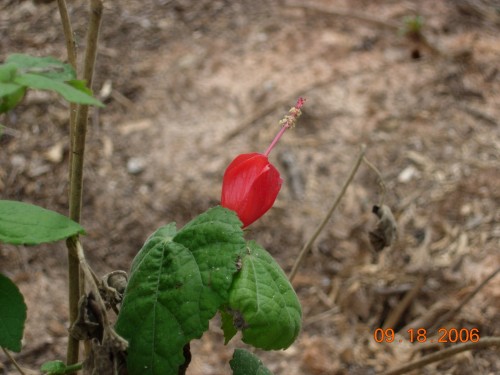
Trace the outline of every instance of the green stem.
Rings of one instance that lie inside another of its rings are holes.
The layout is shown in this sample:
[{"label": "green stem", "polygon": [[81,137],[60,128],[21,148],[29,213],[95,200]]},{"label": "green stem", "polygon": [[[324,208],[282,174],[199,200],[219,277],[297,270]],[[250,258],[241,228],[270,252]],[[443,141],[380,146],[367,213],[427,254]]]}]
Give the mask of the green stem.
[{"label": "green stem", "polygon": [[83,363],[74,363],[76,364],[68,365],[67,365],[64,371],[64,374],[68,374],[73,373],[79,370],[83,369]]},{"label": "green stem", "polygon": [[[83,177],[83,167],[88,114],[88,105],[80,105],[77,109],[74,133],[73,139],[71,143],[70,190],[70,199],[69,204],[70,214],[70,218],[76,222],[80,221],[82,205]],[[97,50],[98,38],[103,6],[102,0],[90,0],[90,14],[83,72],[83,79],[87,82],[87,86],[91,89],[94,68]],[[77,251],[74,240],[69,239],[67,242],[68,254],[69,312],[70,320],[71,324],[75,321],[78,315],[78,302],[82,292],[81,287],[83,281],[80,275],[80,268]],[[70,336],[68,341],[67,354],[67,364],[71,365],[78,362],[79,352],[79,341]]]},{"label": "green stem", "polygon": [[[57,0],[62,25],[66,43],[66,47],[69,65],[70,64],[73,68],[77,73],[77,56],[76,43],[74,39],[72,27],[67,8],[66,0]],[[70,103],[70,125],[69,129],[70,137],[70,145],[72,145],[74,141],[74,133],[76,118],[77,105],[74,103]],[[71,177],[72,153],[70,153],[69,158],[69,177]]]}]

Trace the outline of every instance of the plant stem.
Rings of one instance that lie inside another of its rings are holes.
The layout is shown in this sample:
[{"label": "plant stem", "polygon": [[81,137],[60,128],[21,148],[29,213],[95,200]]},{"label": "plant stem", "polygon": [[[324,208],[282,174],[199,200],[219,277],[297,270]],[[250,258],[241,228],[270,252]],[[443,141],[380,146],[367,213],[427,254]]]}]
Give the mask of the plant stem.
[{"label": "plant stem", "polygon": [[296,260],[288,277],[290,282],[292,282],[303,259],[322,230],[332,215],[346,191],[353,178],[357,171],[364,157],[366,149],[366,145],[362,145],[361,149],[351,170],[349,175],[342,188],[340,194],[336,198],[332,206],[325,217],[321,223],[317,228],[314,233],[308,241],[301,250]]},{"label": "plant stem", "polygon": [[65,0],[57,0],[57,1],[65,38],[69,64],[76,70],[77,66],[77,62],[76,61],[77,55],[75,43],[73,35],[73,32],[68,12],[66,2]]},{"label": "plant stem", "polygon": [[81,363],[77,363],[70,365],[66,366],[65,371],[64,369],[64,374],[69,374],[77,371],[82,369],[83,367],[83,363],[79,362]]},{"label": "plant stem", "polygon": [[407,373],[415,369],[421,368],[428,364],[440,361],[447,358],[464,351],[476,349],[482,349],[494,346],[500,346],[500,337],[485,337],[476,342],[469,342],[455,345],[451,347],[423,357],[418,360],[414,361],[392,370],[387,371],[379,375],[399,375]]},{"label": "plant stem", "polygon": [[4,347],[3,346],[1,347],[3,351],[8,358],[13,364],[21,375],[25,375],[25,373],[20,366],[16,361]]},{"label": "plant stem", "polygon": [[[64,0],[57,0],[62,25],[66,43],[66,47],[68,58],[68,62],[77,73],[77,56],[76,43],[74,39],[72,27],[67,8],[66,1]],[[70,145],[72,145],[74,141],[74,133],[76,117],[77,105],[74,103],[70,103],[70,125],[69,129],[70,135]],[[69,160],[69,177],[71,177],[72,159],[72,154],[70,151]]]},{"label": "plant stem", "polygon": [[[76,116],[74,136],[71,143],[71,152],[72,156],[70,169],[71,173],[70,178],[70,199],[69,204],[70,214],[70,218],[76,222],[80,221],[82,205],[83,175],[83,167],[88,111],[88,105],[79,105]],[[83,73],[83,78],[86,82],[88,87],[91,88],[97,48],[99,29],[102,15],[103,5],[101,0],[90,0],[90,13],[84,64]],[[77,251],[74,240],[67,240],[68,256],[69,309],[70,325],[75,321],[78,315],[78,302],[82,291],[80,285],[82,282],[80,276],[80,269]],[[78,362],[79,352],[79,341],[69,336],[67,351],[67,364],[70,365]]]}]

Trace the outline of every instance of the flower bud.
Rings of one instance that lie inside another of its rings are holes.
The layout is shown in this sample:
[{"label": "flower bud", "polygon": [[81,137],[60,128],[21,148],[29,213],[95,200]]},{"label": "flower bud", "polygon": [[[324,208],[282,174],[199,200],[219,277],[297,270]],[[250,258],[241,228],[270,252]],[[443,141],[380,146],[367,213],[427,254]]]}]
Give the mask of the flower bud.
[{"label": "flower bud", "polygon": [[257,153],[238,155],[230,164],[224,173],[221,200],[221,205],[236,212],[239,218],[243,223],[243,227],[247,227],[262,216],[271,208],[275,201],[282,184],[282,180],[278,171],[269,161],[267,156]]}]

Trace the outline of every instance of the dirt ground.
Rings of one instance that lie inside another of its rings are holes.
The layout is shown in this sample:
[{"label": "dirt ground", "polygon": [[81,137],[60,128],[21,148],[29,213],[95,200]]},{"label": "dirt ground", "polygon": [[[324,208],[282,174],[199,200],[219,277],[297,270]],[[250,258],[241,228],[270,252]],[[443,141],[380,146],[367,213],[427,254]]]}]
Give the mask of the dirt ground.
[{"label": "dirt ground", "polygon": [[[284,352],[256,352],[274,374],[376,374],[456,343],[435,344],[439,328],[478,329],[480,336],[500,336],[500,275],[494,278],[454,315],[441,323],[438,318],[461,303],[500,263],[500,126],[500,2],[493,0],[422,1],[312,0],[299,2],[269,1],[125,0],[105,3],[94,90],[107,106],[92,113],[87,139],[83,224],[89,234],[82,240],[90,263],[98,274],[127,268],[149,234],[161,225],[175,220],[179,227],[219,201],[222,175],[226,166],[238,153],[263,152],[278,130],[278,122],[300,95],[308,99],[296,129],[288,131],[270,157],[286,180],[274,208],[250,228],[248,235],[268,249],[287,272],[337,196],[363,143],[367,146],[366,159],[380,171],[385,185],[385,203],[391,206],[398,224],[397,240],[375,256],[367,236],[378,220],[370,211],[383,195],[376,173],[363,163],[338,208],[293,281],[303,307],[303,331],[294,345]],[[0,138],[0,198],[31,202],[63,213],[67,213],[68,107],[60,98],[44,92],[31,92],[17,109],[0,118],[5,127]],[[68,320],[66,296],[66,251],[63,243],[32,248],[0,246],[0,271],[19,284],[29,309],[23,351],[15,356],[23,366],[35,368],[47,360],[64,359]],[[66,59],[65,48],[56,1],[3,0],[0,4],[0,60],[15,52]],[[237,339],[225,348],[216,318],[205,336],[192,344],[193,359],[188,374],[230,374],[228,363],[234,347],[246,347]],[[418,374],[500,374],[500,347],[466,352],[414,372]],[[81,56],[85,42],[87,1],[77,0],[68,4]],[[404,36],[405,17],[423,16],[422,38]],[[376,343],[373,331],[387,324],[399,332],[394,343]],[[407,329],[428,329],[427,343],[409,343]],[[17,373],[0,352],[0,374]],[[408,307],[399,310],[407,296]]]}]

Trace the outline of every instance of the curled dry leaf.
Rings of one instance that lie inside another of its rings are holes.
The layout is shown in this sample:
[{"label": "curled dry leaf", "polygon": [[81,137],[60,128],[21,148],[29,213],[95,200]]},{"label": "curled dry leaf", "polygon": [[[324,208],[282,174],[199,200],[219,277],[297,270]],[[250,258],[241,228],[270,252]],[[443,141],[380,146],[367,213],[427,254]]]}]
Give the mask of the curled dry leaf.
[{"label": "curled dry leaf", "polygon": [[105,275],[101,278],[101,282],[99,287],[99,291],[102,297],[105,302],[107,308],[113,308],[115,309],[118,304],[122,302],[123,297],[128,281],[128,276],[126,272],[121,270],[117,270],[109,273]]},{"label": "curled dry leaf", "polygon": [[397,229],[397,224],[395,219],[390,208],[386,205],[379,206],[374,205],[372,211],[379,219],[376,226],[375,230],[369,232],[369,236],[370,242],[375,251],[378,252],[392,244],[396,237]]},{"label": "curled dry leaf", "polygon": [[103,337],[103,325],[102,316],[103,312],[99,308],[92,293],[87,294],[89,295],[84,295],[80,298],[78,306],[79,310],[77,318],[70,328],[70,335],[76,339],[81,340],[90,340],[95,338],[101,341]]}]

